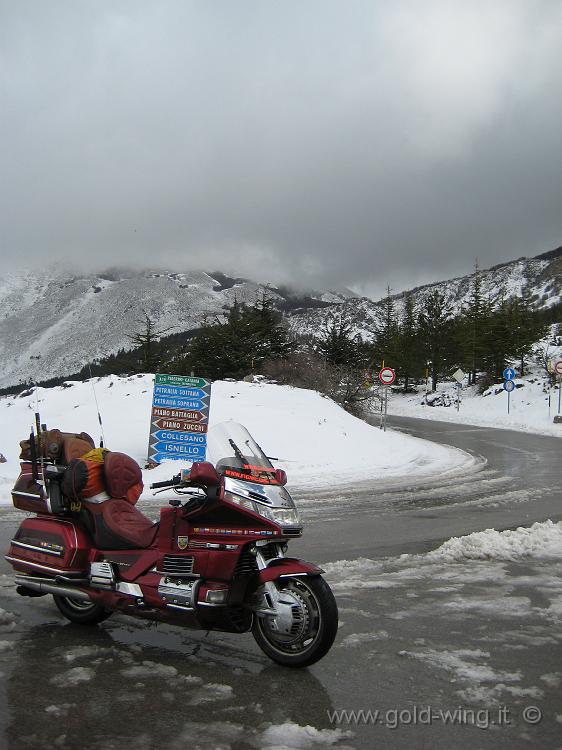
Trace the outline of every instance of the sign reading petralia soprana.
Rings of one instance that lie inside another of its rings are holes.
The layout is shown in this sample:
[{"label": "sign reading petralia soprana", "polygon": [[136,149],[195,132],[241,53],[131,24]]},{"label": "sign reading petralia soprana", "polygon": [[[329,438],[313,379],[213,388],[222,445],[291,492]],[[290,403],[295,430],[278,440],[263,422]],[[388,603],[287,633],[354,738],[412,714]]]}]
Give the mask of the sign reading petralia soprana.
[{"label": "sign reading petralia soprana", "polygon": [[149,460],[158,463],[165,459],[181,460],[185,462],[205,461],[208,421],[211,396],[211,382],[204,378],[164,374],[156,374],[155,379],[152,408],[148,456]]}]

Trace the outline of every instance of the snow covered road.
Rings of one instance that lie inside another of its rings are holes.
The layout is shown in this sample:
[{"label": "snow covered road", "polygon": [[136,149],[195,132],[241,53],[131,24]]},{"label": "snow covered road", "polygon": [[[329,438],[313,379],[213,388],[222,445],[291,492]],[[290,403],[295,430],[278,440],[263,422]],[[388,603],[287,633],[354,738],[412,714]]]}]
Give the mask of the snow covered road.
[{"label": "snow covered road", "polygon": [[[0,577],[0,671],[4,676],[4,692],[0,707],[4,746],[18,750],[32,747],[101,749],[124,746],[146,750],[153,747],[252,748],[475,748],[507,750],[559,747],[562,725],[562,583],[562,487],[558,439],[395,418],[394,427],[487,457],[487,465],[474,474],[400,486],[372,483],[297,493],[306,523],[304,540],[291,543],[291,552],[323,564],[340,606],[341,631],[330,654],[307,671],[294,672],[269,664],[250,638],[150,626],[117,615],[88,633],[63,622],[48,597],[31,602],[16,596],[7,577]],[[0,509],[0,544],[4,547],[21,514],[8,507]],[[379,711],[373,724],[348,724],[341,709]],[[153,513],[157,505],[147,501],[143,509]],[[72,690],[59,687],[65,680],[73,682]],[[2,561],[0,575],[9,573]]]}]

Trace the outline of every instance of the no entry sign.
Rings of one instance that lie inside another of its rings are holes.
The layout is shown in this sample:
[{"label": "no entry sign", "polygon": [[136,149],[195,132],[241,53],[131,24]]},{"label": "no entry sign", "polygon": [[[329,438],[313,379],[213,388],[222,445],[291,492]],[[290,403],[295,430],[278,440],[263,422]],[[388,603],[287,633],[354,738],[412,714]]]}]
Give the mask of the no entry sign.
[{"label": "no entry sign", "polygon": [[557,374],[562,376],[562,360],[559,360],[554,363],[554,367],[555,371]]},{"label": "no entry sign", "polygon": [[395,381],[396,375],[395,371],[389,367],[383,367],[379,373],[379,379],[382,384],[387,385],[391,385]]}]

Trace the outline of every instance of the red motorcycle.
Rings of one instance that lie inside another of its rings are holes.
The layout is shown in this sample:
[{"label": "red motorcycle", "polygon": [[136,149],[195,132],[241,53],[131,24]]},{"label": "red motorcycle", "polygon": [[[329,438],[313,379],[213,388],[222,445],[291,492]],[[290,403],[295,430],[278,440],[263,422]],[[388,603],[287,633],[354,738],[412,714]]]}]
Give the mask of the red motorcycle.
[{"label": "red motorcycle", "polygon": [[251,631],[259,647],[274,661],[290,667],[305,667],[324,657],[334,641],[338,625],[338,609],[332,593],[316,565],[286,556],[288,541],[302,535],[302,523],[286,486],[286,473],[274,466],[243,426],[227,421],[208,430],[208,452],[217,463],[199,462],[166,481],[153,483],[150,488],[173,488],[174,495],[160,511],[160,521],[154,524],[134,506],[143,489],[140,466],[125,454],[96,449],[87,434],[71,435],[44,428],[22,445],[21,473],[12,494],[15,507],[37,514],[22,521],[6,556],[16,573],[17,592],[32,597],[52,594],[59,611],[72,623],[97,624],[115,611],[192,628],[240,633]]}]

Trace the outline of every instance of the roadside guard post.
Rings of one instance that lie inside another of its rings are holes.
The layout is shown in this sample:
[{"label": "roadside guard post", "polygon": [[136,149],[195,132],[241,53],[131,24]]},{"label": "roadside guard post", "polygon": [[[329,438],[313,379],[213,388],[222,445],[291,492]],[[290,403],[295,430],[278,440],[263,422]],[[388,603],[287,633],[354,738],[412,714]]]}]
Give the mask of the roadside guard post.
[{"label": "roadside guard post", "polygon": [[503,374],[505,379],[503,386],[504,390],[507,391],[508,398],[507,401],[507,413],[510,414],[510,396],[511,392],[515,389],[515,385],[514,380],[516,374],[513,368],[508,367],[504,370]]},{"label": "roadside guard post", "polygon": [[156,374],[155,378],[150,426],[148,457],[150,462],[159,463],[164,459],[181,460],[185,462],[205,461],[208,423],[211,395],[211,382],[203,378],[165,374]]},{"label": "roadside guard post", "polygon": [[384,397],[384,409],[381,427],[386,432],[387,411],[388,401],[388,386],[392,384],[395,381],[396,375],[395,371],[389,367],[383,367],[379,373],[379,381],[385,386]]}]

